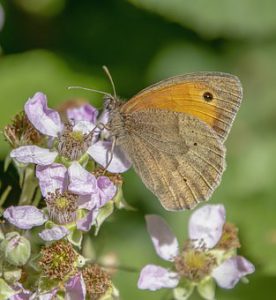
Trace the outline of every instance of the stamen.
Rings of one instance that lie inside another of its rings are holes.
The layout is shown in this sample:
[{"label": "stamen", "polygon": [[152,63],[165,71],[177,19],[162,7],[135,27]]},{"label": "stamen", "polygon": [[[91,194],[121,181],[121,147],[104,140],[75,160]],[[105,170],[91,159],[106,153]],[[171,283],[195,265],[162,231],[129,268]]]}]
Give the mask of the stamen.
[{"label": "stamen", "polygon": [[110,287],[111,289],[112,283],[109,274],[105,271],[99,266],[95,264],[94,265],[90,265],[83,269],[82,272],[83,278],[85,282],[87,292],[89,295],[91,300],[97,300],[101,298],[107,291]]},{"label": "stamen", "polygon": [[217,264],[216,259],[205,247],[201,248],[193,248],[190,243],[190,246],[185,246],[183,251],[176,257],[174,262],[176,271],[180,274],[179,275],[193,282],[199,282],[207,276],[210,275],[213,269]]},{"label": "stamen", "polygon": [[48,194],[45,200],[46,201],[49,212],[50,218],[55,222],[58,224],[66,224],[75,221],[77,208],[78,208],[77,201],[78,196],[69,192],[66,192],[62,193],[58,190],[56,190],[56,191],[52,193],[48,193]]},{"label": "stamen", "polygon": [[25,112],[21,112],[15,116],[10,125],[5,126],[4,130],[4,134],[6,139],[14,149],[20,146],[29,145],[40,145],[43,140],[43,136],[36,129],[29,120],[26,115]]},{"label": "stamen", "polygon": [[87,150],[91,144],[93,136],[93,134],[87,133],[89,134],[84,134],[80,131],[74,131],[73,129],[73,125],[69,123],[67,124],[66,124],[63,132],[58,138],[58,150],[60,155],[70,160],[70,161],[79,160],[81,157]]},{"label": "stamen", "polygon": [[230,223],[225,223],[223,228],[223,232],[221,237],[218,243],[215,248],[218,249],[227,250],[236,249],[240,247],[240,244],[238,236],[238,229],[234,224]]},{"label": "stamen", "polygon": [[123,177],[118,173],[111,173],[107,171],[103,168],[101,167],[97,167],[93,173],[96,176],[94,177],[104,176],[108,177],[116,186],[122,185],[123,181]]},{"label": "stamen", "polygon": [[63,280],[75,274],[77,270],[76,265],[77,258],[78,256],[69,242],[62,240],[63,241],[58,241],[54,243],[49,246],[45,246],[41,251],[41,257],[38,263],[42,269],[42,273],[51,279]]}]

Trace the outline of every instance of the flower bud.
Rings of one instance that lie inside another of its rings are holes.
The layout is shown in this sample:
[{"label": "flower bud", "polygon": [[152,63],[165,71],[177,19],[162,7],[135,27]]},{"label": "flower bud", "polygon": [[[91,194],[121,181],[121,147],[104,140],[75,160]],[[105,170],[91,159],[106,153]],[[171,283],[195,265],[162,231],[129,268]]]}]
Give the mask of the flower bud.
[{"label": "flower bud", "polygon": [[6,235],[5,239],[1,242],[0,246],[0,250],[3,252],[5,260],[9,263],[16,266],[21,266],[25,264],[28,260],[30,257],[31,252],[31,248],[29,240],[22,236],[20,236],[20,234],[16,232],[11,232],[7,234]]},{"label": "flower bud", "polygon": [[16,267],[8,264],[5,266],[5,270],[3,272],[3,276],[6,282],[10,283],[11,284],[19,281],[22,275],[22,269]]}]

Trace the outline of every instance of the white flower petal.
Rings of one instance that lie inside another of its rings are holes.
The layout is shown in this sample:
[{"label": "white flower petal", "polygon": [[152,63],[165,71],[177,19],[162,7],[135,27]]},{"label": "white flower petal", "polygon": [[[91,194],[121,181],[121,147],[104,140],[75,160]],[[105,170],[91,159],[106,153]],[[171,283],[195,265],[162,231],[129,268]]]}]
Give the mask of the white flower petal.
[{"label": "white flower petal", "polygon": [[[88,154],[98,163],[104,167],[107,165],[110,159],[112,143],[111,141],[98,141],[88,148]],[[131,163],[126,156],[119,147],[115,147],[112,160],[107,169],[109,172],[116,173],[121,173],[126,171],[131,167]]]},{"label": "white flower petal", "polygon": [[7,219],[10,223],[19,228],[28,230],[34,227],[39,226],[45,223],[48,219],[48,217],[40,210],[37,207],[29,205],[24,205],[26,206],[11,206],[9,207],[5,210],[3,215],[5,219]]},{"label": "white flower petal", "polygon": [[95,124],[93,124],[87,121],[80,121],[73,127],[73,131],[79,131],[84,134],[87,134],[93,130],[95,126]]},{"label": "white flower petal", "polygon": [[242,277],[243,277],[254,272],[255,270],[255,266],[243,257],[241,256],[237,256],[229,259],[223,262],[223,263],[213,270],[212,276],[213,276],[219,286],[226,289],[230,289],[234,287]]},{"label": "white flower petal", "polygon": [[89,195],[97,192],[97,181],[94,175],[93,175],[87,171],[77,162],[73,162],[69,168],[68,167],[69,180],[69,184],[68,188],[70,191],[79,195]]},{"label": "white flower petal", "polygon": [[57,137],[58,133],[62,131],[62,124],[58,112],[52,109],[48,108],[47,103],[47,99],[45,95],[41,92],[37,92],[34,96],[27,101],[24,108],[27,116],[30,121],[34,126],[37,130],[46,135],[54,137]]},{"label": "white flower petal", "polygon": [[11,151],[10,156],[15,159],[19,162],[27,164],[28,163],[34,163],[40,165],[49,165],[54,162],[58,154],[56,151],[50,151],[49,149],[41,148],[37,146],[34,146],[30,145],[28,146],[22,146]]},{"label": "white flower petal", "polygon": [[70,233],[68,229],[66,227],[62,226],[55,226],[50,229],[45,229],[38,235],[45,241],[53,241],[62,239],[64,237]]},{"label": "white flower petal", "polygon": [[179,278],[177,273],[168,270],[159,266],[153,265],[146,265],[141,271],[138,283],[138,288],[141,289],[147,289],[153,291],[155,291],[162,288],[174,288],[178,285],[179,281]]},{"label": "white flower petal", "polygon": [[66,291],[65,300],[84,300],[86,297],[86,287],[81,273],[78,273],[78,274],[71,278],[66,282],[65,287]]},{"label": "white flower petal", "polygon": [[89,211],[85,217],[79,220],[77,220],[77,229],[82,230],[80,231],[85,231],[85,232],[89,231],[94,223],[95,220],[98,213],[98,211],[97,209],[93,209]]},{"label": "white flower petal", "polygon": [[211,248],[215,246],[221,237],[225,220],[225,210],[224,206],[219,204],[220,205],[206,205],[198,209],[192,214],[190,218],[188,227],[189,233],[189,239],[194,240],[203,241],[207,248]]},{"label": "white flower petal", "polygon": [[164,220],[160,217],[156,215],[148,215],[146,216],[147,228],[154,246],[156,251],[159,256],[165,260],[171,261],[178,255],[178,251],[179,247],[178,242],[175,236],[170,229]]},{"label": "white flower petal", "polygon": [[95,124],[97,119],[98,111],[96,108],[87,103],[84,104],[78,107],[75,107],[67,109],[67,116],[68,120],[73,121],[74,125],[75,124],[80,121],[87,121],[91,123]]},{"label": "white flower petal", "polygon": [[55,163],[52,164],[47,166],[37,166],[36,171],[36,177],[37,177],[39,181],[39,185],[43,196],[46,197],[46,195],[50,192],[55,192],[56,190],[60,190],[61,194],[66,188],[68,183],[67,176],[67,170],[63,165]]}]

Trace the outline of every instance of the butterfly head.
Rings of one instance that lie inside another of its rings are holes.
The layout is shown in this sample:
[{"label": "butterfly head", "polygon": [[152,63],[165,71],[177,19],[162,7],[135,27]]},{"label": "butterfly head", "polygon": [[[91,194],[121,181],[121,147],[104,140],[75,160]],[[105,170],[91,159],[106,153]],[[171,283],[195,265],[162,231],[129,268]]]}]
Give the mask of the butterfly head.
[{"label": "butterfly head", "polygon": [[106,95],[104,98],[104,109],[108,111],[109,112],[111,112],[115,110],[119,107],[121,102],[116,96],[110,95]]}]

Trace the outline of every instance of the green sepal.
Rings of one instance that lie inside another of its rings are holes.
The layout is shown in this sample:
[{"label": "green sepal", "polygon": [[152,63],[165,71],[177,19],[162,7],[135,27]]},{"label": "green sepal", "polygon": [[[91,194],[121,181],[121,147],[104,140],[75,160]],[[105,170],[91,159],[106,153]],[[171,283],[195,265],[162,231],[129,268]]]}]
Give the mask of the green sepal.
[{"label": "green sepal", "polygon": [[117,191],[112,201],[114,202],[116,208],[119,209],[125,209],[131,211],[136,211],[137,209],[133,207],[129,204],[126,201],[123,195],[123,192],[122,185],[120,185],[117,187]]},{"label": "green sepal", "polygon": [[93,172],[95,169],[95,165],[96,167],[95,161],[91,159],[89,159],[86,165],[86,170],[89,172]]},{"label": "green sepal", "polygon": [[69,168],[72,162],[68,159],[65,157],[58,155],[55,160],[55,163],[58,163],[62,164],[67,168]]},{"label": "green sepal", "polygon": [[74,231],[73,229],[67,237],[68,241],[72,244],[80,249],[81,247],[83,237],[83,233],[80,230],[76,229]]},{"label": "green sepal", "polygon": [[189,281],[185,280],[183,280],[179,286],[175,288],[174,287],[173,294],[173,299],[176,300],[185,300],[189,298],[192,294],[194,289],[194,284]]},{"label": "green sepal", "polygon": [[105,294],[100,297],[99,300],[114,300],[119,299],[119,292],[117,288],[112,284],[112,285],[105,293]]},{"label": "green sepal", "polygon": [[212,277],[208,277],[210,278],[205,279],[198,284],[197,287],[198,292],[201,296],[203,299],[210,300],[215,300],[215,293],[216,285],[214,280]]},{"label": "green sepal", "polygon": [[18,292],[13,290],[5,281],[4,279],[0,278],[0,300],[6,300],[10,299],[10,298],[18,293]]},{"label": "green sepal", "polygon": [[106,219],[113,213],[114,209],[114,205],[113,201],[109,201],[101,208],[100,208],[99,212],[96,218],[95,227],[95,235],[97,235],[99,231],[101,226]]},{"label": "green sepal", "polygon": [[79,164],[83,166],[86,166],[89,160],[90,156],[86,153],[82,155],[78,161]]},{"label": "green sepal", "polygon": [[56,287],[57,287],[60,282],[60,281],[55,279],[51,279],[47,277],[40,276],[38,285],[38,289],[40,293],[42,293],[47,292],[52,290]]},{"label": "green sepal", "polygon": [[2,275],[6,282],[9,282],[7,283],[12,284],[19,281],[21,277],[22,273],[22,269],[15,266],[9,264],[5,264],[4,270],[3,271],[3,275]]}]

